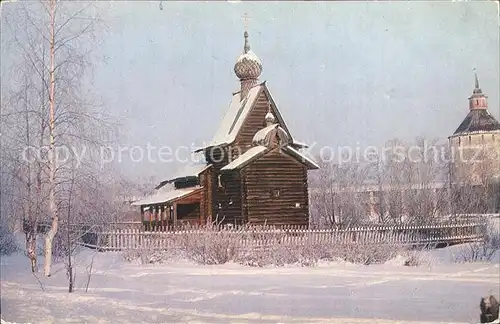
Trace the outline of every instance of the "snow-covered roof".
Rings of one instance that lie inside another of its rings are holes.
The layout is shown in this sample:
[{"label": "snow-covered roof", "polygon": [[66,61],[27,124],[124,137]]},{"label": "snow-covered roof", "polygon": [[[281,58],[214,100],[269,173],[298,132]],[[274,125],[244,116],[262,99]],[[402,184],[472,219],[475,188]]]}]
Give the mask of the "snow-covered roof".
[{"label": "snow-covered roof", "polygon": [[198,190],[204,187],[198,186],[194,186],[194,187],[179,189],[166,188],[162,188],[152,195],[136,202],[132,203],[133,206],[150,205],[165,203],[168,203],[180,198],[187,196]]},{"label": "snow-covered roof", "polygon": [[277,133],[273,133],[273,130],[277,130],[280,140],[284,141],[289,142],[289,136],[285,130],[278,125],[280,124],[272,124],[258,131],[254,136],[252,142],[256,145],[265,145],[269,143],[270,139],[269,137]]},{"label": "snow-covered roof", "polygon": [[293,138],[293,142],[292,143],[294,147],[304,148],[308,148],[309,146],[303,142],[298,141],[294,139]]},{"label": "snow-covered roof", "polygon": [[205,163],[194,163],[192,164],[188,164],[186,165],[180,170],[171,176],[167,179],[161,182],[156,188],[157,189],[158,189],[167,183],[175,181],[182,178],[191,177],[198,177],[199,174],[203,171],[210,167],[212,165],[208,165]]},{"label": "snow-covered roof", "polygon": [[[271,150],[264,146],[259,145],[253,147],[233,161],[222,168],[221,167],[221,171],[228,171],[242,168],[250,163],[255,160],[259,158]],[[320,169],[319,165],[314,161],[292,147],[290,146],[284,146],[283,150],[302,163],[306,165],[311,169]]]},{"label": "snow-covered roof", "polygon": [[248,93],[246,98],[240,101],[240,93],[238,92],[233,95],[230,106],[227,110],[218,130],[207,147],[215,146],[232,143],[235,139],[254,102],[257,99],[261,89],[261,85],[260,84],[251,88]]},{"label": "snow-covered roof", "polygon": [[286,146],[285,148],[285,152],[286,151],[299,160],[303,163],[307,165],[311,168],[314,169],[318,169],[320,168],[318,164],[312,159],[306,156],[297,150],[290,146]]},{"label": "snow-covered roof", "polygon": [[221,167],[221,171],[226,171],[231,170],[238,169],[248,164],[248,163],[264,154],[268,149],[266,147],[262,146],[256,146],[251,148],[246,152],[233,161],[222,168]]},{"label": "snow-covered roof", "polygon": [[205,163],[197,163],[195,164],[187,164],[180,170],[168,179],[166,180],[169,181],[174,181],[177,179],[188,177],[197,177],[199,174],[210,166]]},{"label": "snow-covered roof", "polygon": [[463,121],[456,130],[452,136],[474,133],[479,132],[492,132],[500,130],[500,123],[490,114],[488,110],[484,109],[474,109],[470,110],[468,114]]},{"label": "snow-covered roof", "polygon": [[260,130],[254,135],[253,140],[254,143],[259,143],[265,140],[266,136],[274,129],[278,126],[280,125],[276,124],[272,124]]},{"label": "snow-covered roof", "polygon": [[298,143],[296,145],[292,135],[285,123],[268,88],[265,81],[256,85],[249,90],[247,96],[244,100],[240,100],[240,92],[234,93],[229,107],[226,112],[216,133],[209,144],[195,151],[195,152],[199,152],[209,147],[226,145],[233,143],[245,120],[259,96],[261,91],[265,91],[266,95],[269,99],[271,103],[275,108],[275,117],[289,135],[293,142],[293,146],[306,147],[308,146]]}]

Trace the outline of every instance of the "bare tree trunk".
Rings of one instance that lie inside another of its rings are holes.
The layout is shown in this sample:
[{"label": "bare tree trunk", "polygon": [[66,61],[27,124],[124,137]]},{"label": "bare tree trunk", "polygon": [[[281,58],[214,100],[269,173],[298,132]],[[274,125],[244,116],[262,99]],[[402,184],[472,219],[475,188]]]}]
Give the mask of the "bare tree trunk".
[{"label": "bare tree trunk", "polygon": [[[32,272],[36,272],[37,268],[36,242],[37,230],[35,220],[36,216],[33,212],[32,195],[32,173],[31,164],[28,158],[26,162],[27,168],[26,176],[27,195],[25,199],[26,206],[24,210],[25,214],[23,217],[23,225],[25,225],[26,243],[26,247],[27,255],[30,260]],[[25,75],[24,96],[25,115],[26,131],[26,142],[27,146],[31,146],[30,137],[29,117],[28,110],[28,100],[27,89],[28,85],[27,78]]]},{"label": "bare tree trunk", "polygon": [[56,166],[55,143],[54,129],[55,123],[54,117],[55,103],[55,18],[56,0],[51,0],[50,3],[50,61],[49,74],[50,78],[49,99],[49,135],[50,139],[49,146],[49,209],[52,220],[51,227],[45,238],[45,257],[44,272],[45,276],[50,276],[51,265],[52,263],[52,247],[53,241],[58,229],[58,214],[55,193],[55,176]]},{"label": "bare tree trunk", "polygon": [[67,268],[69,284],[68,291],[69,293],[73,292],[74,284],[72,257],[72,248],[73,250],[71,239],[71,211],[72,213],[71,206],[73,193],[74,181],[74,174],[73,174],[71,182],[68,200],[68,204],[67,227],[67,234],[68,256],[68,263]]},{"label": "bare tree trunk", "polygon": [[383,168],[381,165],[380,156],[377,161],[377,174],[378,190],[379,210],[379,223],[385,223],[385,208],[384,204],[385,202],[383,183],[383,178],[382,171],[383,173]]}]

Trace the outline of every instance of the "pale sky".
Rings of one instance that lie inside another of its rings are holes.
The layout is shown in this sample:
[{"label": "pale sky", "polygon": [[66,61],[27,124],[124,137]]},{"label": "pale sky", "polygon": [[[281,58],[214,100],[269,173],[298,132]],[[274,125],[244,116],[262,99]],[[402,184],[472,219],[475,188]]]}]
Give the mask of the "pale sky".
[{"label": "pale sky", "polygon": [[[294,137],[303,142],[332,146],[347,145],[379,145],[393,138],[410,140],[418,136],[445,138],[453,133],[468,112],[468,97],[474,88],[473,69],[477,70],[482,89],[489,97],[490,112],[499,119],[499,31],[498,4],[492,1],[478,2],[340,2],[320,3],[280,2],[226,3],[162,2],[163,10],[159,10],[159,2],[136,2],[115,1],[96,3],[109,29],[96,53],[101,59],[94,73],[95,90],[111,113],[125,117],[121,145],[167,145],[172,146],[202,144],[212,138],[230,101],[232,92],[238,90],[239,84],[233,70],[236,59],[243,49],[243,12],[249,15],[250,46],[264,64],[261,79],[266,81]],[[124,164],[122,169],[129,175],[162,178],[175,170],[176,164],[146,163]]]}]

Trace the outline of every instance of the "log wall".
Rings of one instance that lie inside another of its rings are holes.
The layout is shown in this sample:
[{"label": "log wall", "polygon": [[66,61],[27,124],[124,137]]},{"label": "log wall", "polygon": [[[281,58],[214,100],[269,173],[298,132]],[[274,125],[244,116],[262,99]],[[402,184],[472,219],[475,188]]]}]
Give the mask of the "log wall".
[{"label": "log wall", "polygon": [[244,179],[246,190],[246,199],[244,208],[246,209],[248,222],[255,224],[284,225],[298,225],[307,226],[309,222],[309,214],[307,180],[307,170],[303,165],[279,150],[275,149],[251,164],[245,170],[244,175]]},{"label": "log wall", "polygon": [[[201,182],[206,189],[203,200],[202,216],[213,221],[237,225],[247,222],[262,224],[266,223],[271,224],[308,225],[309,219],[307,183],[307,170],[303,165],[287,155],[280,153],[270,153],[254,162],[242,171],[221,175],[220,169],[252,147],[252,141],[255,134],[266,126],[265,117],[269,109],[269,99],[262,89],[252,109],[247,116],[233,144],[223,148],[210,148],[205,151],[205,156],[208,163],[213,165],[210,172],[204,173]],[[280,190],[280,197],[271,198],[272,189]],[[271,107],[272,114],[278,116],[275,107]]]}]

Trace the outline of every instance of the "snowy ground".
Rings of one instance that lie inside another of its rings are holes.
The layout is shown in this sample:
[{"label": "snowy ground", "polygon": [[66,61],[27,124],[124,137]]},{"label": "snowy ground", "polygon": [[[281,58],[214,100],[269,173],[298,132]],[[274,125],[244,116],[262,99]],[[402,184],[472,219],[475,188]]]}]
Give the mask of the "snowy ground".
[{"label": "snowy ground", "polygon": [[478,323],[480,297],[489,294],[499,295],[500,278],[498,262],[469,264],[450,264],[449,260],[451,248],[432,252],[434,263],[432,267],[404,267],[397,260],[383,265],[362,266],[342,263],[324,264],[314,268],[289,267],[281,268],[251,268],[233,264],[218,266],[196,266],[183,261],[161,265],[143,265],[128,263],[116,252],[97,253],[94,264],[95,272],[91,278],[89,293],[84,291],[87,278],[85,268],[94,252],[87,249],[78,255],[77,291],[68,295],[65,270],[60,264],[51,278],[43,279],[46,292],[42,292],[34,276],[30,274],[28,260],[20,254],[1,258],[1,316],[4,321],[23,323],[273,323]]}]

